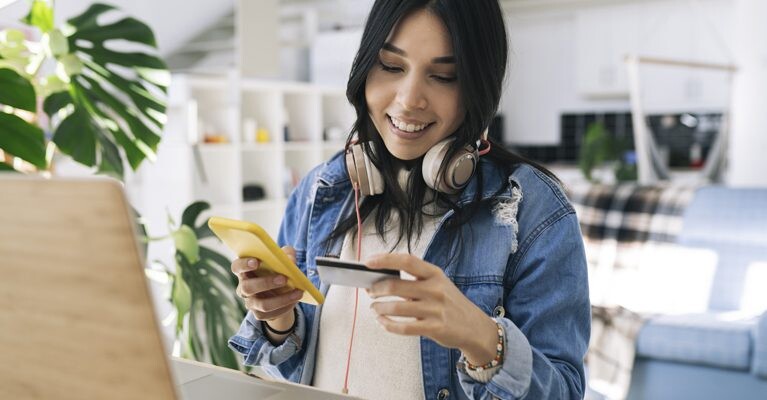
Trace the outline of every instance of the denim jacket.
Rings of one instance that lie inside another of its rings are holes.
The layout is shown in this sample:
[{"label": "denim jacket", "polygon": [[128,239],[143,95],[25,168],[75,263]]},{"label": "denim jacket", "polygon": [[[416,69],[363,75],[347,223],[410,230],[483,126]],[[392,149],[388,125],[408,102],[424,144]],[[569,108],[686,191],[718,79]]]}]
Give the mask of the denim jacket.
[{"label": "denim jacket", "polygon": [[[453,215],[452,209],[444,215],[424,255],[424,260],[441,267],[462,293],[488,315],[502,324],[506,333],[503,366],[488,383],[477,382],[467,375],[459,362],[460,352],[455,349],[444,348],[428,338],[420,337],[424,395],[426,399],[468,398],[475,399],[574,399],[583,397],[585,384],[583,362],[590,335],[590,311],[585,255],[579,227],[574,211],[560,187],[541,172],[527,165],[519,165],[510,176],[503,176],[500,168],[483,159],[478,167],[482,169],[482,205],[474,216],[456,232],[443,229],[443,223]],[[314,260],[316,256],[339,255],[343,238],[330,242],[325,240],[340,221],[354,212],[354,195],[340,154],[310,172],[290,196],[278,239],[279,245],[290,245],[296,248],[296,264],[323,293],[327,294],[329,287],[320,281]],[[243,355],[245,365],[259,365],[272,375],[308,385],[312,383],[316,355],[321,307],[299,303],[297,325],[293,334],[280,346],[273,346],[265,337],[257,320],[249,312],[239,330],[229,341],[230,348]],[[460,195],[459,206],[465,206],[473,199],[478,189],[479,173],[475,175]],[[511,184],[499,195],[495,195],[508,178]]]}]

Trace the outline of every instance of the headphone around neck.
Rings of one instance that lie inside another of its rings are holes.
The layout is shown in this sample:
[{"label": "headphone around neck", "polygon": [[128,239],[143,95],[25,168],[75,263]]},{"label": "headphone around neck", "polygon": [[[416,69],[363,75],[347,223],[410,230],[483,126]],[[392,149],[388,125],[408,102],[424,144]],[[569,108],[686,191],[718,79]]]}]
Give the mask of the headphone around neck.
[{"label": "headphone around neck", "polygon": [[[490,149],[490,144],[486,139],[487,130],[480,141],[486,147],[479,151],[480,145],[474,146],[468,144],[457,151],[444,167],[444,174],[440,174],[440,167],[443,163],[451,144],[455,139],[450,137],[441,141],[435,145],[425,154],[422,166],[422,173],[424,181],[429,187],[442,193],[451,194],[456,193],[468,184],[478,164],[479,156],[487,153]],[[366,196],[380,194],[384,192],[384,178],[365,152],[361,143],[354,143],[346,148],[345,153],[346,168],[352,183],[359,187],[361,194]],[[374,151],[373,143],[369,142],[370,149]]]}]

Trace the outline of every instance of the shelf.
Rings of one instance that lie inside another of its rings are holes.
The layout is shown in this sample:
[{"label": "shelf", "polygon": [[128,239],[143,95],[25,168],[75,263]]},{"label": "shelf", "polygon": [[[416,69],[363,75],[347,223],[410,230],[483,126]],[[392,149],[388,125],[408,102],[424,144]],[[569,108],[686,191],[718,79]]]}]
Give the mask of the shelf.
[{"label": "shelf", "polygon": [[242,145],[242,152],[276,152],[280,151],[279,145],[276,143],[250,143]]},{"label": "shelf", "polygon": [[284,151],[316,151],[317,147],[317,144],[312,142],[285,142],[284,145]]},{"label": "shelf", "polygon": [[186,80],[187,84],[193,89],[202,90],[227,90],[230,84],[230,81],[227,77],[215,75],[207,76],[196,74],[198,75],[181,75]]},{"label": "shelf", "polygon": [[[346,101],[343,87],[323,87],[303,82],[286,82],[244,78],[234,74],[227,77],[185,75],[186,80],[177,81],[186,88],[179,103],[193,105],[179,110],[189,114],[184,116],[192,132],[219,132],[228,136],[229,143],[199,143],[187,167],[192,197],[205,199],[212,204],[228,204],[223,210],[215,213],[257,223],[276,238],[287,203],[286,193],[313,168],[344,147],[343,140],[323,141],[323,132],[329,129],[344,130],[353,123],[354,110]],[[243,201],[242,188],[246,185],[258,185],[263,188],[265,197],[257,201]],[[255,137],[254,127],[266,129],[272,141],[264,143],[252,142]],[[203,166],[206,179],[201,178],[199,168]],[[283,140],[286,126],[289,140]]]},{"label": "shelf", "polygon": [[201,143],[197,145],[201,152],[231,152],[236,150],[236,144],[229,142],[227,143]]}]

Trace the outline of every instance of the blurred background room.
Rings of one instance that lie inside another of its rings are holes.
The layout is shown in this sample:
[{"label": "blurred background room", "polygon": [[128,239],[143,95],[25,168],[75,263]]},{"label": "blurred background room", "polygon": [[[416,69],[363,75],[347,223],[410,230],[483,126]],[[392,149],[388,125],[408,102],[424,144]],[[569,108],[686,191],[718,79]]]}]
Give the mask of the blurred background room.
[{"label": "blurred background room", "polygon": [[[502,103],[489,132],[493,140],[548,167],[560,177],[578,214],[587,251],[593,309],[593,331],[587,362],[590,398],[673,399],[767,399],[767,143],[767,0],[501,0],[508,29],[510,60]],[[257,222],[276,238],[288,196],[305,173],[342,150],[355,115],[345,95],[345,86],[371,0],[108,0],[111,5],[149,25],[155,36],[159,55],[171,73],[160,139],[151,158],[121,175],[132,204],[140,214],[149,238],[147,270],[173,354],[234,367],[223,342],[211,345],[212,337],[226,337],[236,327],[237,317],[216,334],[175,321],[188,313],[180,293],[196,298],[204,316],[204,301],[225,302],[218,296],[200,297],[190,276],[178,273],[178,252],[190,243],[232,256],[197,227],[205,216],[218,215]],[[39,32],[18,21],[29,13],[30,1],[0,0],[0,28],[22,31],[24,40],[41,40]],[[53,156],[50,175],[79,176],[104,172],[68,156]],[[56,27],[89,8],[90,0],[57,0],[53,9]],[[10,50],[11,34],[0,35],[0,55]],[[185,343],[191,334],[203,350],[193,353]],[[0,147],[0,161],[17,165]],[[132,49],[131,43],[115,43],[116,48]],[[182,278],[191,289],[178,289]]]}]

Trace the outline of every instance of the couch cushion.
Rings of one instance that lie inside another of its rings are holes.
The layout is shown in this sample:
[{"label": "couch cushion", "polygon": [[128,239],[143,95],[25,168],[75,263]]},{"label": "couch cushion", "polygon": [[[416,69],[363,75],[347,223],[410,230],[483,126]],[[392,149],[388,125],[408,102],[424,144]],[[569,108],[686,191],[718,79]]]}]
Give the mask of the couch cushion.
[{"label": "couch cushion", "polygon": [[767,309],[767,298],[762,287],[753,283],[762,281],[767,274],[767,188],[731,188],[720,186],[710,186],[699,189],[692,201],[685,210],[683,227],[678,237],[678,243],[684,246],[711,250],[717,254],[718,262],[711,292],[709,310],[714,312],[736,310],[755,312]]},{"label": "couch cushion", "polygon": [[762,378],[767,379],[767,312],[760,317],[756,331],[754,349],[752,372]]},{"label": "couch cushion", "polygon": [[732,313],[710,313],[706,314],[684,315],[673,316],[669,315],[651,318],[640,331],[637,342],[637,354],[644,357],[743,370],[750,370],[753,333],[756,323],[756,317],[741,319]]}]

